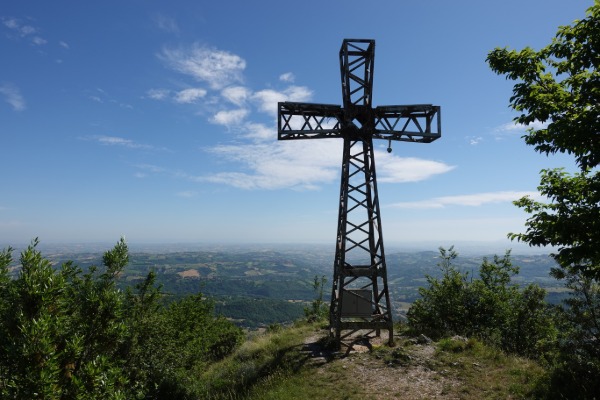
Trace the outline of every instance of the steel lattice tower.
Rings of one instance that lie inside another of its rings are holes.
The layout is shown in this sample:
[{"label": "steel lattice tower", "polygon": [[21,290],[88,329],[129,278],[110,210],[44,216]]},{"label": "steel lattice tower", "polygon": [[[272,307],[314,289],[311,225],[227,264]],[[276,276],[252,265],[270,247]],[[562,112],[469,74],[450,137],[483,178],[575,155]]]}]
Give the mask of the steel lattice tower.
[{"label": "steel lattice tower", "polygon": [[342,339],[359,330],[375,330],[378,336],[381,329],[389,330],[389,343],[393,344],[393,324],[387,276],[375,166],[373,139],[387,140],[391,152],[391,141],[430,143],[441,136],[441,120],[440,107],[431,105],[405,105],[372,107],[372,99],[375,41],[364,39],[344,39],[339,53],[343,101],[344,106],[306,103],[282,102],[278,104],[278,140],[340,138],[344,139],[339,205],[337,236],[330,310],[330,331],[339,346]]}]

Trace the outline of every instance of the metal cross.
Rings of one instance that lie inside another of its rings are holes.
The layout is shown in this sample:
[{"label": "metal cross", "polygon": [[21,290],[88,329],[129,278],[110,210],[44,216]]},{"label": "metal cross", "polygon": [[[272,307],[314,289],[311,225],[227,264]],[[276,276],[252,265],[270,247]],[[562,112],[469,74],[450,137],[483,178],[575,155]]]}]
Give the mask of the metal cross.
[{"label": "metal cross", "polygon": [[379,336],[381,328],[389,331],[389,343],[393,344],[393,324],[382,235],[373,146],[373,139],[388,140],[388,152],[391,152],[391,141],[430,143],[441,136],[441,120],[440,107],[426,104],[412,105],[397,105],[372,107],[372,97],[375,41],[366,39],[344,39],[339,53],[343,101],[343,106],[323,104],[288,102],[278,102],[278,140],[343,138],[344,144],[340,191],[336,249],[330,309],[330,331],[339,346],[343,339],[360,330],[373,330]]}]

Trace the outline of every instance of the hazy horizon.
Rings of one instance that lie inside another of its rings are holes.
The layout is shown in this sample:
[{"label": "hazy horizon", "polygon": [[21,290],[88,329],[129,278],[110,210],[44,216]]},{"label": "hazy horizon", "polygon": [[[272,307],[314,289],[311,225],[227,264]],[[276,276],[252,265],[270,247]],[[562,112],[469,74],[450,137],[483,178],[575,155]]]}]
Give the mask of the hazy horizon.
[{"label": "hazy horizon", "polygon": [[[324,242],[281,242],[277,243],[273,242],[196,242],[192,241],[186,242],[130,242],[126,241],[131,253],[165,253],[191,251],[229,251],[233,252],[248,251],[285,251],[300,250],[308,248],[334,252],[335,248],[335,242],[328,243]],[[400,243],[396,242],[384,243],[386,254],[401,252],[415,252],[430,251],[437,252],[440,247],[448,248],[452,245],[459,254],[470,255],[478,255],[503,254],[507,250],[516,255],[541,254],[549,254],[556,250],[550,247],[543,248],[530,246],[516,241],[448,241],[417,241]],[[111,249],[116,243],[118,238],[113,242],[58,242],[46,241],[41,238],[37,248],[43,252],[88,253],[99,253]],[[0,243],[0,248],[4,249],[10,246],[18,252],[26,247],[32,242],[22,243]]]}]

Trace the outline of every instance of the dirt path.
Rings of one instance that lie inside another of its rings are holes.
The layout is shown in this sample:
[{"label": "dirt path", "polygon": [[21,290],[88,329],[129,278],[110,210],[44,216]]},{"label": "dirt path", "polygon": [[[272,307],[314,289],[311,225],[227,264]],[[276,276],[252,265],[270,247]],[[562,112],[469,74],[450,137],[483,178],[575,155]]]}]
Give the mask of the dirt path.
[{"label": "dirt path", "polygon": [[[399,343],[394,349],[387,346],[387,333],[382,332],[380,337],[362,337],[360,333],[345,341],[342,351],[336,352],[329,351],[322,346],[324,335],[314,335],[306,339],[304,350],[310,357],[310,363],[317,367],[316,374],[329,380],[339,380],[341,385],[350,384],[371,399],[381,399],[400,398],[409,400],[420,399],[459,399],[456,394],[461,383],[443,370],[439,372],[433,368],[435,351],[434,345],[428,343],[404,345]],[[404,343],[402,339],[395,342]]]}]

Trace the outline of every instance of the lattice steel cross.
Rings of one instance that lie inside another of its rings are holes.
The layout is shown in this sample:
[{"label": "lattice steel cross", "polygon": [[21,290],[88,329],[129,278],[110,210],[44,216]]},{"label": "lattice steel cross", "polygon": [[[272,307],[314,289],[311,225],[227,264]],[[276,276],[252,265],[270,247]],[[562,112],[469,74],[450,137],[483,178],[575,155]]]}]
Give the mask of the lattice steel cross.
[{"label": "lattice steel cross", "polygon": [[278,104],[278,140],[338,138],[343,138],[344,144],[339,202],[338,226],[330,311],[330,331],[339,346],[341,340],[359,330],[374,330],[379,336],[381,328],[389,331],[389,343],[393,343],[393,324],[384,251],[373,148],[373,139],[389,140],[388,151],[391,151],[391,140],[429,143],[441,137],[441,120],[440,107],[431,105],[401,105],[372,107],[372,97],[375,41],[364,39],[345,39],[339,52],[342,86],[343,106],[322,104],[283,102]]}]

